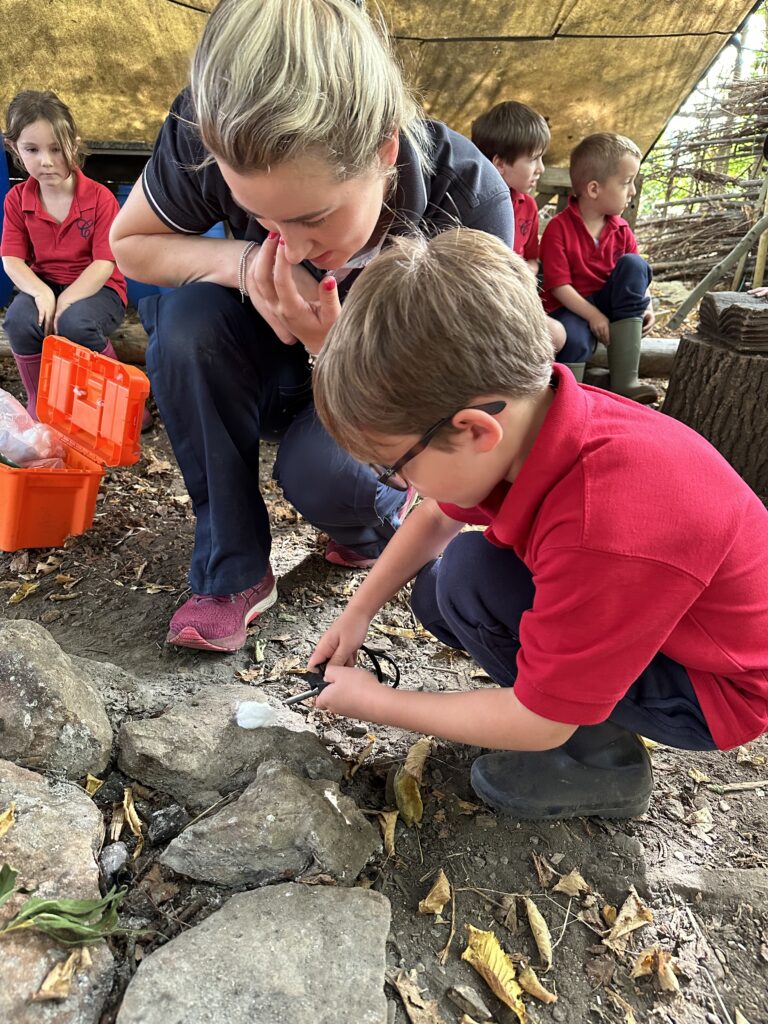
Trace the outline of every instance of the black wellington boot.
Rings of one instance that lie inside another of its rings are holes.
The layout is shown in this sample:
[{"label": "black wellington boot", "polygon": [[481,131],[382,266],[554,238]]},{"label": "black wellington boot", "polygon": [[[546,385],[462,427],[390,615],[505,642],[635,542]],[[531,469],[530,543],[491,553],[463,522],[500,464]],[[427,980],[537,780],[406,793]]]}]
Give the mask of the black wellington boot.
[{"label": "black wellington boot", "polygon": [[486,803],[498,811],[523,819],[547,820],[584,816],[628,818],[644,814],[649,804],[653,781],[649,754],[638,736],[608,722],[599,725],[579,727],[567,742],[558,748],[533,752],[503,751],[481,755],[471,768],[471,784],[476,794]]}]

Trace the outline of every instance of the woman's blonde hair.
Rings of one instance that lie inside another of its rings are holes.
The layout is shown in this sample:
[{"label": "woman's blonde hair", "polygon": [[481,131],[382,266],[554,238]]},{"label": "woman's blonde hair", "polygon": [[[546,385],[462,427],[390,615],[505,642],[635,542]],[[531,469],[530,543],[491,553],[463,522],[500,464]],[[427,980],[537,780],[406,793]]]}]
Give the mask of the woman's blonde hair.
[{"label": "woman's blonde hair", "polygon": [[429,167],[428,137],[421,109],[405,85],[387,37],[351,0],[222,0],[211,15],[194,54],[191,72],[191,92],[201,137],[207,149],[242,174],[313,154],[327,161],[340,179],[356,177],[376,165],[379,147],[400,130],[415,149],[422,166]]},{"label": "woman's blonde hair", "polygon": [[74,119],[69,109],[54,92],[26,90],[15,95],[8,108],[4,136],[6,147],[11,154],[14,162],[21,171],[25,170],[17,151],[18,139],[25,128],[39,120],[48,121],[70,171],[82,166],[87,152],[86,148],[79,142]]},{"label": "woman's blonde hair", "polygon": [[[436,421],[467,406],[480,396],[499,394],[515,400],[534,396],[549,384],[554,350],[532,272],[523,261],[496,237],[474,229],[450,229],[430,239],[423,236],[393,238],[390,246],[377,256],[356,280],[315,364],[312,390],[320,419],[339,444],[363,461],[371,457],[370,433],[393,435],[424,434]],[[448,427],[433,442],[449,448],[452,428]]]}]

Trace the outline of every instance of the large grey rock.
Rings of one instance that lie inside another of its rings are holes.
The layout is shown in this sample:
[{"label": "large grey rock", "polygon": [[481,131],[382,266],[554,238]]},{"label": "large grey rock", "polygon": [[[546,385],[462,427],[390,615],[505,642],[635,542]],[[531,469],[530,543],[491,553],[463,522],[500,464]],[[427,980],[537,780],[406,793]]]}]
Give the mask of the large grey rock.
[{"label": "large grey rock", "polygon": [[112,730],[98,691],[79,658],[77,668],[42,626],[28,620],[0,620],[0,757],[28,767],[62,775],[71,779],[82,778],[88,772],[96,774],[104,770],[109,760],[112,742]]},{"label": "large grey rock", "polygon": [[156,718],[124,723],[119,733],[119,766],[129,776],[149,787],[169,794],[192,811],[199,812],[210,807],[225,795],[243,788],[255,778],[257,769],[263,761],[277,759],[310,777],[339,780],[342,766],[330,755],[302,716],[284,707],[276,708],[274,725],[250,730],[240,728],[233,719],[240,700],[268,702],[265,696],[246,686],[212,686],[204,689]]},{"label": "large grey rock", "polygon": [[[0,840],[0,864],[5,863],[20,871],[17,884],[36,885],[35,895],[44,898],[99,898],[97,855],[103,835],[103,823],[100,813],[83,791],[68,783],[51,781],[6,761],[0,761],[0,810],[6,810],[12,800],[16,803],[15,822]],[[89,946],[92,964],[75,975],[70,995],[65,1002],[30,1004],[30,1000],[54,965],[65,960],[68,952],[49,938],[32,930],[24,930],[1,938],[0,1020],[5,1024],[94,1024],[100,1020],[112,983],[113,959],[105,943]],[[18,911],[27,896],[16,895],[0,909],[0,922],[5,922]]]},{"label": "large grey rock", "polygon": [[352,884],[380,842],[379,834],[367,821],[350,798],[341,794],[337,783],[301,778],[276,761],[259,766],[256,779],[236,802],[185,830],[162,854],[160,862],[181,874],[225,886],[243,887],[293,879],[307,873],[328,873],[344,884]]},{"label": "large grey rock", "polygon": [[287,884],[236,895],[218,912],[144,959],[127,990],[116,1024],[382,1024],[386,1024],[387,1010],[384,992],[385,950],[390,914],[388,900],[374,891]]}]

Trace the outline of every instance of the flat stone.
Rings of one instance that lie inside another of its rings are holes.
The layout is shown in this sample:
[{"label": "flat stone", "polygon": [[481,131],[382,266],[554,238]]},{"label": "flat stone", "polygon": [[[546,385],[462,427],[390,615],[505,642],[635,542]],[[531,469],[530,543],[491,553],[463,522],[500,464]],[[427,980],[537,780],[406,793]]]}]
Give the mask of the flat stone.
[{"label": "flat stone", "polygon": [[27,620],[0,620],[0,758],[71,779],[83,778],[88,772],[97,774],[105,769],[111,756],[112,729],[98,690],[87,673],[78,668],[41,625]]},{"label": "flat stone", "polygon": [[387,1024],[387,1002],[384,995],[385,949],[390,917],[389,902],[380,894],[369,890],[283,884],[233,896],[222,909],[151,954],[141,964],[127,989],[116,1024],[169,1024],[173,1022],[216,1024]]},{"label": "flat stone", "polygon": [[240,701],[268,702],[266,696],[254,692],[253,687],[235,686],[209,686],[155,718],[124,723],[119,732],[119,766],[128,775],[149,787],[169,794],[195,814],[208,809],[225,795],[243,788],[255,779],[257,768],[263,761],[277,759],[293,767],[300,773],[312,778],[341,779],[342,765],[330,755],[301,715],[282,706],[276,707],[274,724],[258,729],[241,729],[233,718]]},{"label": "flat stone", "polygon": [[256,779],[235,802],[186,829],[161,855],[160,862],[180,874],[224,886],[244,887],[294,879],[305,874],[328,873],[343,884],[351,885],[380,843],[379,833],[367,821],[350,798],[343,795],[334,781],[303,779],[278,762],[266,762],[259,767]]},{"label": "flat stone", "polygon": [[478,1021],[490,1020],[493,1015],[477,991],[468,985],[456,985],[447,990],[447,996],[463,1013],[468,1014]]},{"label": "flat stone", "polygon": [[150,819],[147,832],[149,841],[155,846],[161,845],[176,837],[191,819],[185,809],[178,804],[172,804],[154,812]]},{"label": "flat stone", "polygon": [[[43,898],[75,898],[96,899],[100,897],[96,857],[103,837],[103,821],[97,808],[82,790],[66,782],[55,782],[6,761],[0,761],[0,810],[6,810],[12,800],[16,805],[14,824],[0,840],[0,861],[20,871],[16,884],[36,883],[35,896]],[[66,959],[69,951],[41,933],[29,929],[2,937],[2,983],[0,987],[0,1021],[6,1024],[98,1024],[110,992],[114,970],[112,956],[105,942],[89,946],[92,964],[76,973],[70,995],[64,1002],[31,1004],[30,1000],[53,967]],[[17,894],[0,909],[0,923],[5,923],[21,908],[28,895]]]}]

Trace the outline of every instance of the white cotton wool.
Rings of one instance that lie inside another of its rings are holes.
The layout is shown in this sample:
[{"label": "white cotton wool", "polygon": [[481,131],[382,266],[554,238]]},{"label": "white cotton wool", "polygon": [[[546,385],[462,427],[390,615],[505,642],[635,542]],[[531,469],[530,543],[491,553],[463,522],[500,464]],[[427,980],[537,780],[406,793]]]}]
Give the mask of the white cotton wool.
[{"label": "white cotton wool", "polygon": [[276,715],[275,709],[270,704],[254,701],[244,701],[239,703],[236,714],[237,725],[245,729],[254,729],[270,725],[275,721]]}]

